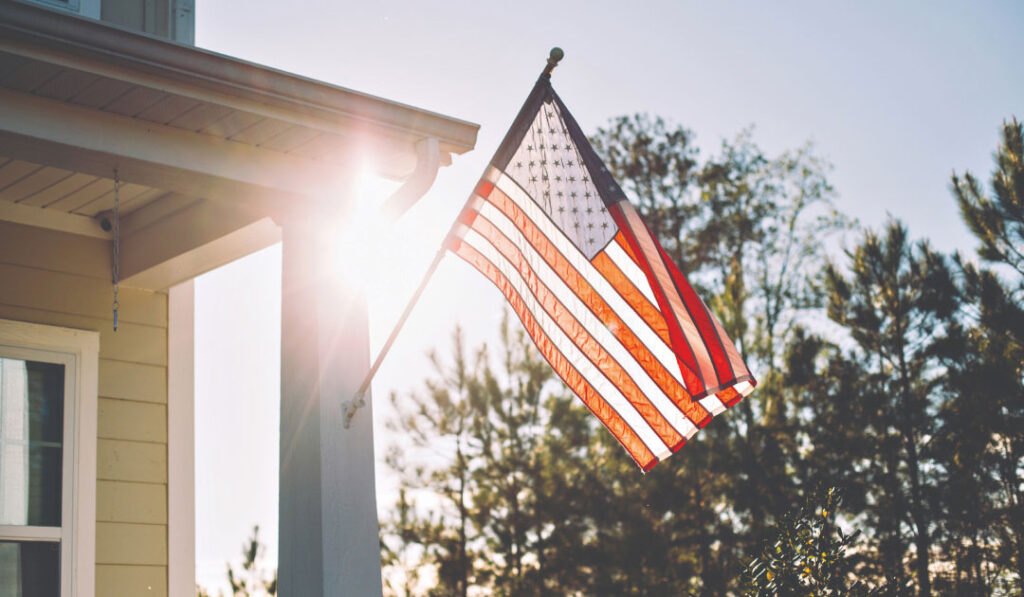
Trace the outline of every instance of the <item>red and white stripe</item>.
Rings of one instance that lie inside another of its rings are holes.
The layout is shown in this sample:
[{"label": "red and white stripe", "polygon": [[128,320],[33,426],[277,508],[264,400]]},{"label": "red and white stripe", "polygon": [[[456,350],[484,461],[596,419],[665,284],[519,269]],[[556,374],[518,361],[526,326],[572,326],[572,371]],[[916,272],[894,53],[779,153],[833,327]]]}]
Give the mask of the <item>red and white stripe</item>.
[{"label": "red and white stripe", "polygon": [[664,254],[627,201],[608,207],[620,229],[617,237],[592,259],[588,259],[544,212],[513,180],[491,167],[462,213],[450,248],[491,280],[503,293],[538,348],[562,380],[583,400],[645,472],[681,447],[701,426],[754,389],[752,380],[740,356],[715,319]]}]

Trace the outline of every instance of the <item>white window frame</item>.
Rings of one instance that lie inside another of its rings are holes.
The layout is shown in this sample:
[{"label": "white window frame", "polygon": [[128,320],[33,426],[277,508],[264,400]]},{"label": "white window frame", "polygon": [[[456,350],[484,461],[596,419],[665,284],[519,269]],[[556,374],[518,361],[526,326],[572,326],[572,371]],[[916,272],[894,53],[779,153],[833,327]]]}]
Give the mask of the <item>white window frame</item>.
[{"label": "white window frame", "polygon": [[101,19],[101,0],[26,0],[29,2],[51,8],[65,11],[82,16],[97,19]]},{"label": "white window frame", "polygon": [[[64,428],[62,504],[62,524],[59,531],[61,543],[61,597],[93,597],[95,592],[95,567],[96,457],[99,333],[53,326],[0,319],[0,357],[65,364]],[[39,540],[54,539],[56,534],[52,527],[10,526],[0,525],[0,539],[21,540]]]}]

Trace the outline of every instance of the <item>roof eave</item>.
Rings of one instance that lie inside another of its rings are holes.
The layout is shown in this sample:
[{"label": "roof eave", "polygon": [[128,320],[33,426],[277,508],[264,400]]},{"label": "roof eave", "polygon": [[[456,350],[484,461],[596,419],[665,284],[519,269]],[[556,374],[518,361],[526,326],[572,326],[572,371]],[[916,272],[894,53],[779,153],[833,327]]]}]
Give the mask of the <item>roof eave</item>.
[{"label": "roof eave", "polygon": [[479,125],[224,55],[129,30],[110,24],[12,0],[0,0],[0,37],[84,60],[101,60],[150,75],[168,79],[216,93],[266,105],[329,122],[348,122],[365,131],[414,142],[424,138],[437,138],[445,152],[460,154],[474,148]]}]

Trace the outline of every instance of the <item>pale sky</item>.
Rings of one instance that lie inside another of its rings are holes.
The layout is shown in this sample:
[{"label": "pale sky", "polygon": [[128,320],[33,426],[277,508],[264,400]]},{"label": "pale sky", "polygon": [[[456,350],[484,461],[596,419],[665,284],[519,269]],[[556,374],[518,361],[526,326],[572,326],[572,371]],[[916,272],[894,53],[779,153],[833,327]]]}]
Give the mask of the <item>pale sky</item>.
[{"label": "pale sky", "polygon": [[[947,188],[951,171],[969,169],[987,180],[1002,119],[1024,116],[1024,79],[1019,70],[1024,51],[1024,4],[1017,2],[677,2],[364,2],[358,3],[197,0],[196,39],[200,47],[481,124],[477,149],[442,170],[434,187],[388,238],[370,288],[372,345],[379,348],[450,223],[474,185],[543,66],[550,46],[562,46],[567,56],[553,74],[553,84],[585,131],[592,132],[613,116],[646,111],[692,129],[705,156],[748,125],[756,125],[754,139],[771,154],[810,141],[836,166],[830,178],[838,192],[838,207],[867,226],[879,227],[889,214],[903,219],[914,237],[927,237],[941,250],[973,248]],[[197,552],[200,582],[211,587],[223,582],[225,560],[236,557],[253,524],[259,524],[275,558],[280,250],[275,247],[202,278],[197,282]],[[382,429],[386,394],[416,388],[429,370],[424,354],[432,346],[446,351],[453,326],[461,322],[472,345],[492,338],[504,306],[499,294],[471,268],[447,257],[374,382],[378,454],[393,440]],[[378,503],[386,509],[394,496],[395,482],[378,463]]]}]

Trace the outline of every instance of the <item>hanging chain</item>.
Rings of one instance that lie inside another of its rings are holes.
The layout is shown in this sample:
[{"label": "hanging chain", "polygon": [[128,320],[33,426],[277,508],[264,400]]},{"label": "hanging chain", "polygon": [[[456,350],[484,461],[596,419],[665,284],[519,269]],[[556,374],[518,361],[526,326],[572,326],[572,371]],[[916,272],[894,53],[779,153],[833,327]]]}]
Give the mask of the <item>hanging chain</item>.
[{"label": "hanging chain", "polygon": [[120,208],[119,201],[119,193],[120,183],[118,171],[115,167],[114,174],[114,188],[115,198],[113,224],[113,263],[112,267],[113,289],[113,301],[112,305],[113,315],[113,329],[116,333],[118,326],[118,318],[119,302],[118,298],[119,288],[119,219],[120,221],[119,212]]}]

